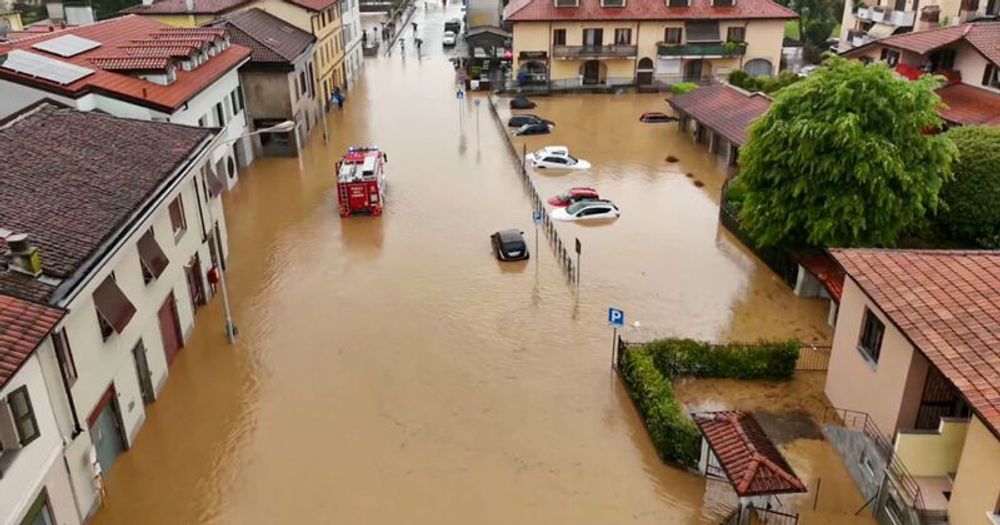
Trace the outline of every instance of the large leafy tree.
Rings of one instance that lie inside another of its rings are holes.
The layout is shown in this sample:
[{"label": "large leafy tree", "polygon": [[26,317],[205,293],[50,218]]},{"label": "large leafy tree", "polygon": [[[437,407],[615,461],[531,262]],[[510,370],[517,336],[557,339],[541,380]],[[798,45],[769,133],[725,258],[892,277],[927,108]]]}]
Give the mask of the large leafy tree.
[{"label": "large leafy tree", "polygon": [[944,135],[954,142],[958,149],[959,158],[954,167],[955,179],[945,184],[940,195],[947,208],[938,217],[938,222],[944,232],[952,239],[961,243],[991,249],[1000,249],[1000,127],[981,127],[971,126],[951,129]]},{"label": "large leafy tree", "polygon": [[830,37],[839,20],[839,11],[835,11],[835,4],[830,0],[795,0],[791,2],[791,6],[799,15],[799,27],[800,37],[803,43],[805,57],[807,61],[813,63],[817,62],[828,47],[827,41]]},{"label": "large leafy tree", "polygon": [[750,127],[748,143],[741,152],[741,171],[736,184],[744,198],[740,208],[740,222],[759,245],[792,247],[815,246],[894,246],[905,227],[936,210],[941,184],[950,179],[955,147],[947,138],[927,132],[939,129],[941,122],[936,110],[941,101],[933,91],[939,80],[927,76],[913,82],[895,78],[891,70],[882,64],[869,65],[834,57],[809,77],[780,91],[770,110]]}]

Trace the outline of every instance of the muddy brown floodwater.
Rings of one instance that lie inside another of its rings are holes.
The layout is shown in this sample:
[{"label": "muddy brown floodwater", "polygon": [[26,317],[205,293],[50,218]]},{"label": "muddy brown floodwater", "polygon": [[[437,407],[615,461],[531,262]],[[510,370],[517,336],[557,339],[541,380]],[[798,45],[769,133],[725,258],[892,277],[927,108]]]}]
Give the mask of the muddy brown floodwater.
[{"label": "muddy brown floodwater", "polygon": [[[718,340],[792,336],[815,342],[828,339],[823,302],[800,300],[717,225],[717,193],[724,175],[712,159],[669,126],[639,125],[639,112],[664,109],[663,97],[591,96],[544,100],[537,111],[559,122],[555,135],[531,143],[565,143],[596,166],[586,174],[536,177],[546,195],[577,183],[595,184],[624,210],[619,222],[598,227],[559,225],[565,236],[583,241],[581,295],[572,294],[545,243],[527,264],[500,265],[491,254],[488,235],[495,230],[517,226],[531,235],[531,208],[488,109],[465,101],[461,123],[451,70],[436,35],[443,19],[459,14],[436,7],[418,14],[426,56],[419,61],[412,53],[367,59],[363,82],[349,93],[344,111],[330,115],[330,144],[316,131],[301,159],[258,158],[225,201],[232,253],[228,280],[241,339],[233,347],[225,344],[220,300],[199,311],[197,328],[172,367],[169,380],[134,445],[109,471],[109,498],[96,517],[96,524],[449,523],[503,524],[716,523],[723,510],[704,503],[705,481],[660,463],[619,380],[609,372],[611,331],[605,325],[606,307],[617,304],[643,326],[625,333],[632,340],[672,334]],[[377,144],[389,153],[390,184],[386,216],[340,220],[335,209],[333,163],[351,144]],[[705,184],[696,187],[687,171]]]}]

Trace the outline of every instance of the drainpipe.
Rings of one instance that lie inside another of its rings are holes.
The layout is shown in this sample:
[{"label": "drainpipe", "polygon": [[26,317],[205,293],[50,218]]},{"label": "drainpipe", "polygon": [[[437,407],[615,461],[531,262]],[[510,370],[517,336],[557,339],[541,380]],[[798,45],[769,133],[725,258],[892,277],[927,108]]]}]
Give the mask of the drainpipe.
[{"label": "drainpipe", "polygon": [[639,50],[640,30],[641,24],[638,20],[635,23],[635,39],[637,50],[633,65],[633,81],[636,86],[638,92],[638,82],[637,73],[639,57]]},{"label": "drainpipe", "polygon": [[549,45],[548,54],[546,62],[546,84],[548,91],[551,91],[551,77],[552,65],[554,60],[553,51],[552,26],[551,20],[548,24],[548,37]]},{"label": "drainpipe", "polygon": [[[747,41],[747,35],[749,22],[748,20],[743,22],[743,43],[745,44]],[[744,64],[745,53],[740,55],[739,62],[739,67],[741,71]],[[775,70],[780,69],[780,57],[781,53],[779,47],[779,62]]]}]

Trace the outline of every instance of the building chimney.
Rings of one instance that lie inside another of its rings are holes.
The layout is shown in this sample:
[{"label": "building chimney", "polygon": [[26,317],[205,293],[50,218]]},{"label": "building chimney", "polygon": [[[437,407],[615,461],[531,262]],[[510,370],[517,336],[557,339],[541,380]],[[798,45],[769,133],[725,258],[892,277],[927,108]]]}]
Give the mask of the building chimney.
[{"label": "building chimney", "polygon": [[193,0],[185,0],[185,4],[187,12],[193,12],[195,7],[195,1]]},{"label": "building chimney", "polygon": [[28,234],[14,234],[7,237],[5,240],[8,246],[9,251],[4,258],[10,270],[36,277],[40,276],[42,272],[42,264],[41,255],[38,249],[31,244]]}]

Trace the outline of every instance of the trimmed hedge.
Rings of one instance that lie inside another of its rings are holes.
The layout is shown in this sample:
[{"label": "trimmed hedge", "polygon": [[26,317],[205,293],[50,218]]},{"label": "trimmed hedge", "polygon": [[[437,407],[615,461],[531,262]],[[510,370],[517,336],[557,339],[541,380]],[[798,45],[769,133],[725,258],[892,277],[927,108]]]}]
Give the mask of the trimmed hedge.
[{"label": "trimmed hedge", "polygon": [[700,86],[698,84],[690,82],[680,82],[682,83],[677,83],[670,86],[670,89],[673,94],[678,95],[686,93],[695,90]]},{"label": "trimmed hedge", "polygon": [[691,376],[702,378],[727,378],[751,380],[786,380],[792,378],[799,351],[799,343],[795,341],[765,342],[754,344],[740,344],[717,345],[689,339],[660,339],[632,348],[620,355],[620,368],[631,395],[644,419],[652,440],[663,460],[694,468],[700,459],[700,433],[680,403],[675,399],[672,382],[674,377]]}]

